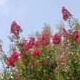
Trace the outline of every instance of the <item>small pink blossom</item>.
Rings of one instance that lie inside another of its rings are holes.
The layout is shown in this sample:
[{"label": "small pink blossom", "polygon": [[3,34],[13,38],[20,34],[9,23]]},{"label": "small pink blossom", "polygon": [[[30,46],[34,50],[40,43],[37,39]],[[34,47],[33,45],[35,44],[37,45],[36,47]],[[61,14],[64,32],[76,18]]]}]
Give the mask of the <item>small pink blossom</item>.
[{"label": "small pink blossom", "polygon": [[62,14],[63,18],[65,21],[71,17],[72,15],[63,5],[62,10]]},{"label": "small pink blossom", "polygon": [[21,27],[15,22],[17,21],[13,21],[11,25],[11,31],[10,32],[14,34],[19,34],[20,30],[21,32]]},{"label": "small pink blossom", "polygon": [[39,49],[36,49],[32,51],[32,55],[33,57],[38,56],[39,56],[41,52],[40,51]]},{"label": "small pink blossom", "polygon": [[57,33],[55,33],[52,38],[53,43],[55,44],[59,44],[61,41],[60,35]]}]

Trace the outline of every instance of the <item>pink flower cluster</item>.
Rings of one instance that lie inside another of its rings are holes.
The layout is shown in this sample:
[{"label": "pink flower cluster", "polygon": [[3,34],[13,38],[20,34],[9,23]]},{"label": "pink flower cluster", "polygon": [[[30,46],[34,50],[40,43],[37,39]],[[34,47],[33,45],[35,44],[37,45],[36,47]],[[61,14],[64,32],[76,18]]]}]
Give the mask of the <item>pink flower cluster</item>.
[{"label": "pink flower cluster", "polygon": [[16,51],[14,51],[10,54],[12,55],[6,59],[6,64],[9,66],[14,66],[16,61],[17,61],[20,56],[20,53]]},{"label": "pink flower cluster", "polygon": [[18,35],[21,30],[21,27],[15,22],[17,21],[13,21],[11,25],[11,31],[10,32],[16,35]]},{"label": "pink flower cluster", "polygon": [[63,18],[65,21],[69,19],[72,15],[65,7],[62,7],[62,14]]}]

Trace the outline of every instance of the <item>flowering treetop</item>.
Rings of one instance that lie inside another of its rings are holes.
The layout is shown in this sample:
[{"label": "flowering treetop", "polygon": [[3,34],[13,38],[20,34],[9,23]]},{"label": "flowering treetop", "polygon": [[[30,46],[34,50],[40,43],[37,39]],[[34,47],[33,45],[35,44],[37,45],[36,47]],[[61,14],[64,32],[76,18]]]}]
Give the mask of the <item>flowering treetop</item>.
[{"label": "flowering treetop", "polygon": [[10,38],[12,42],[13,46],[12,44],[10,55],[8,57],[4,54],[2,48],[2,44],[0,47],[0,51],[2,52],[3,56],[3,61],[5,65],[4,66],[4,74],[2,78],[0,79],[5,80],[3,79],[10,80],[44,80],[78,80],[80,79],[80,45],[80,28],[79,30],[80,25],[79,23],[65,7],[62,7],[62,16],[64,21],[68,22],[68,23],[71,28],[68,30],[65,29],[65,26],[62,26],[60,23],[60,27],[59,32],[57,32],[53,34],[52,35],[50,26],[46,25],[46,27],[45,25],[41,33],[37,33],[37,36],[32,36],[27,39],[21,39],[20,34],[20,33],[22,30],[21,26],[15,21],[13,21],[11,25],[10,32],[12,34]]}]

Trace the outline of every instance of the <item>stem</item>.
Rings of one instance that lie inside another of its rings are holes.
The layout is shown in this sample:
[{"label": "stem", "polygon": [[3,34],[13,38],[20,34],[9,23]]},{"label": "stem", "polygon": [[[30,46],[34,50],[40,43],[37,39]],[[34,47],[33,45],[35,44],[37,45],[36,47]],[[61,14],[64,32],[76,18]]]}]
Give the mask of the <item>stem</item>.
[{"label": "stem", "polygon": [[68,19],[68,23],[70,28],[72,28],[72,24],[70,23],[72,23],[71,19]]}]

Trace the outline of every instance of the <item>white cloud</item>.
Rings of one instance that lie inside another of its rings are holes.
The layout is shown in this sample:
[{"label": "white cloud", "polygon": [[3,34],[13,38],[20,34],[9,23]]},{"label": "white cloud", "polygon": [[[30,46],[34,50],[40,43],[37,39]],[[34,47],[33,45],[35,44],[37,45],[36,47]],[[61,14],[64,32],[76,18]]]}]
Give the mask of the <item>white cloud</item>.
[{"label": "white cloud", "polygon": [[3,7],[7,4],[8,0],[0,0],[0,7]]}]

